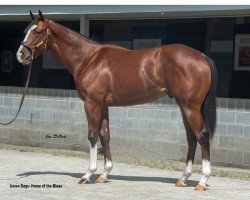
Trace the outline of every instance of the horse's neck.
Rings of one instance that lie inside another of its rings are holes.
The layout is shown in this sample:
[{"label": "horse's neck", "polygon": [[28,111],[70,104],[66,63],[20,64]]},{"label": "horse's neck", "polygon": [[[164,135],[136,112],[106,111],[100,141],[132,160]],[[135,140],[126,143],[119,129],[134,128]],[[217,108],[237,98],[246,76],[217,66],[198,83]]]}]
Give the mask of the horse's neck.
[{"label": "horse's neck", "polygon": [[59,59],[72,74],[74,76],[75,72],[84,62],[90,55],[91,51],[88,50],[94,45],[98,45],[93,42],[74,32],[54,22],[50,21],[50,28],[53,35],[51,43],[51,50],[53,50]]}]

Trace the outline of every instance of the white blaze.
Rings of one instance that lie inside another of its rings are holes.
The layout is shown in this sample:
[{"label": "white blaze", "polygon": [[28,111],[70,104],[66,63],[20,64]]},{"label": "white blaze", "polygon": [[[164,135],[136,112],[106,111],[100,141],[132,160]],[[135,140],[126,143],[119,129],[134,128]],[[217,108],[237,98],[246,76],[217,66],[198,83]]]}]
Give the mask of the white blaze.
[{"label": "white blaze", "polygon": [[[16,55],[19,62],[23,62],[21,60],[21,58],[22,53],[21,52],[23,48],[23,44],[22,46],[21,44],[18,50]],[[23,41],[24,42],[26,42],[32,30],[34,30],[37,26],[38,25],[35,25],[31,26],[31,27],[28,31]]]}]

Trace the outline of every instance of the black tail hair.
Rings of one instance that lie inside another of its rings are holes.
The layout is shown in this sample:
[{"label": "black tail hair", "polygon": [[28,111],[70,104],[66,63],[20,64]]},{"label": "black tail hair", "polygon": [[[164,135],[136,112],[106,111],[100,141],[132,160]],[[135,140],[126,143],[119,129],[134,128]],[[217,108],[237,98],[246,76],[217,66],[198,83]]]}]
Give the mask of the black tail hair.
[{"label": "black tail hair", "polygon": [[211,83],[210,88],[204,101],[202,105],[201,112],[208,134],[209,132],[209,136],[210,140],[214,135],[214,133],[216,126],[216,95],[217,77],[217,70],[215,65],[212,59],[207,56],[205,56],[208,63],[210,67],[211,73]]}]

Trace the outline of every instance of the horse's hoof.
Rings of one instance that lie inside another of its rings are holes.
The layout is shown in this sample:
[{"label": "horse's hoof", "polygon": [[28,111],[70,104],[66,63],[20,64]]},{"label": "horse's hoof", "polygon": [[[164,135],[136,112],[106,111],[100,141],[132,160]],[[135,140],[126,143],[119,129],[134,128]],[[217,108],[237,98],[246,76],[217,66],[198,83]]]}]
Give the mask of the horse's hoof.
[{"label": "horse's hoof", "polygon": [[188,186],[184,183],[180,181],[176,182],[175,186],[178,187],[184,187]]},{"label": "horse's hoof", "polygon": [[89,184],[90,182],[91,181],[87,178],[83,177],[78,181],[78,184]]},{"label": "horse's hoof", "polygon": [[100,176],[96,181],[96,183],[107,183],[108,181],[108,180]]},{"label": "horse's hoof", "polygon": [[198,184],[195,188],[194,190],[200,191],[204,191],[208,190],[204,185]]}]

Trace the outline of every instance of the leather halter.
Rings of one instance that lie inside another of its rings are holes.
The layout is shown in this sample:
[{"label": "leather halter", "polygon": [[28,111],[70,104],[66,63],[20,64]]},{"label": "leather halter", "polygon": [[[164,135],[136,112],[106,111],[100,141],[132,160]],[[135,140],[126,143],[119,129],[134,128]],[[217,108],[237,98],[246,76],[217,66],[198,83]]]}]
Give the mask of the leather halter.
[{"label": "leather halter", "polygon": [[[39,55],[43,54],[46,49],[47,49],[48,45],[48,38],[50,34],[50,29],[47,28],[47,32],[46,35],[42,41],[41,41],[37,44],[33,46],[28,45],[27,42],[23,41],[21,42],[21,46],[22,45],[28,49],[30,51],[31,55],[31,60],[33,60],[33,59],[38,57]],[[44,47],[43,51],[38,55],[35,57],[34,58],[34,53],[36,49],[42,45],[45,44]],[[35,43],[40,39],[40,38],[41,37],[37,38],[36,42]]]}]

